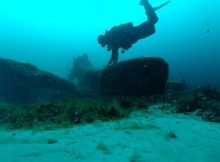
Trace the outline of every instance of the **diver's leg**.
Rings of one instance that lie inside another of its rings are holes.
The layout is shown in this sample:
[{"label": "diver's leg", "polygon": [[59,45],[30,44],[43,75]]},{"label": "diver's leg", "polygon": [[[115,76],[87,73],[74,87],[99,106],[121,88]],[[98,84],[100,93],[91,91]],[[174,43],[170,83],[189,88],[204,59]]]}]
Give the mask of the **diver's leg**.
[{"label": "diver's leg", "polygon": [[162,4],[156,7],[152,7],[149,2],[148,0],[141,0],[140,3],[140,5],[144,6],[146,13],[148,17],[148,21],[154,24],[156,24],[156,23],[158,20],[158,18],[155,12],[157,10],[163,7],[169,3],[170,1],[170,0],[165,2]]},{"label": "diver's leg", "polygon": [[112,57],[111,55],[110,61],[109,59],[108,65],[111,65],[113,61]]},{"label": "diver's leg", "polygon": [[112,55],[110,61],[109,60],[108,65],[113,65],[117,64],[118,60],[118,49],[116,48],[117,49],[112,49]]},{"label": "diver's leg", "polygon": [[148,17],[148,22],[152,24],[156,24],[156,23],[158,20],[158,18],[155,12],[155,11],[151,5],[148,0],[141,0],[140,5],[144,6],[146,13]]}]

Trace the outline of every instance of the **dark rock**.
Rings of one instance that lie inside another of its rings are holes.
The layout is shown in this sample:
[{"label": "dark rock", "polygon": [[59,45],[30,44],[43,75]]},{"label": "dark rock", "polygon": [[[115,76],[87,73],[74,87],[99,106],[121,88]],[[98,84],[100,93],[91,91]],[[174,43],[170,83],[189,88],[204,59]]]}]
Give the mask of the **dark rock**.
[{"label": "dark rock", "polygon": [[220,102],[218,101],[209,101],[208,105],[207,103],[206,105],[207,105],[206,109],[202,112],[202,118],[205,120],[213,122],[217,122],[220,123]]},{"label": "dark rock", "polygon": [[22,103],[42,101],[50,101],[64,98],[77,95],[75,86],[71,83],[54,75],[50,73],[41,71],[36,67],[30,64],[23,63],[19,63],[8,59],[0,59],[0,99],[4,100],[8,102],[18,103]]},{"label": "dark rock", "polygon": [[201,87],[191,92],[191,93],[179,96],[174,102],[174,104],[176,107],[176,112],[182,113],[186,113],[197,112],[197,115],[201,115],[204,120],[215,122],[219,122],[220,124],[220,92],[218,89],[207,87]]},{"label": "dark rock", "polygon": [[79,79],[78,83],[78,87],[82,90],[89,92],[92,94],[99,94],[100,90],[100,80],[101,70],[88,70],[86,71],[85,71],[84,75]]},{"label": "dark rock", "polygon": [[181,113],[185,113],[194,112],[194,111],[203,109],[204,105],[204,101],[205,101],[202,96],[199,95],[195,93],[191,93],[193,94],[189,94],[181,96],[175,101],[175,104],[177,108],[176,112]]},{"label": "dark rock", "polygon": [[47,142],[49,144],[54,144],[59,142],[55,139],[48,139]]},{"label": "dark rock", "polygon": [[218,89],[209,87],[210,86],[205,87],[200,87],[194,91],[197,93],[201,96],[205,97],[204,98],[216,100],[220,101],[220,91]]},{"label": "dark rock", "polygon": [[151,58],[142,58],[134,59],[122,62],[114,66],[110,66],[104,69],[101,76],[100,83],[100,90],[102,95],[109,96],[148,96],[152,95],[163,94],[165,91],[166,84],[168,76],[168,64],[163,59],[150,57]]}]

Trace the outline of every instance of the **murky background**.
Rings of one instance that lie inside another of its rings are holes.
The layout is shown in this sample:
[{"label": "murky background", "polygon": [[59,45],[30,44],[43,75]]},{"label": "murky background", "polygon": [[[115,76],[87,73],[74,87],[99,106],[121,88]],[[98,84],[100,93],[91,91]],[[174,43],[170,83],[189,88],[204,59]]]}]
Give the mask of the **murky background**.
[{"label": "murky background", "polygon": [[[97,68],[105,66],[110,56],[106,49],[100,47],[97,41],[97,36],[113,26],[128,22],[133,22],[135,26],[146,20],[146,16],[143,7],[139,5],[139,0],[92,0],[77,1],[73,0],[9,0],[0,2],[0,57],[13,59],[17,61],[28,62],[33,64],[44,70],[55,73],[65,78],[67,77],[71,67],[73,57],[87,52],[92,62]],[[220,12],[219,10],[220,2],[216,0],[211,1],[205,0],[172,0],[170,4],[156,12],[158,13],[159,21],[156,25],[156,34],[139,41],[128,51],[119,57],[119,61],[142,56],[158,56],[164,58],[170,65],[170,80],[178,80],[185,79],[188,83],[196,85],[210,85],[220,87],[220,70],[219,66],[220,58],[220,48],[219,44],[220,36],[220,24],[219,20]],[[156,6],[163,2],[163,0],[151,0],[152,5]]]}]

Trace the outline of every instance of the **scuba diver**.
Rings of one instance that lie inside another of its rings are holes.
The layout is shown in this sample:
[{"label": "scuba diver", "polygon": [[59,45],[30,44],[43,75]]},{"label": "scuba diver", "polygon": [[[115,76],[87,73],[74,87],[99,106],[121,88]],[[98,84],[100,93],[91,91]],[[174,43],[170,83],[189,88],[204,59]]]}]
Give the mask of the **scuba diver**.
[{"label": "scuba diver", "polygon": [[118,58],[118,49],[122,49],[121,53],[123,53],[127,50],[136,42],[140,39],[146,38],[147,37],[155,33],[155,24],[157,23],[158,19],[157,15],[156,15],[155,11],[168,4],[171,1],[166,1],[166,2],[156,7],[152,7],[148,0],[141,0],[140,3],[145,9],[148,20],[141,24],[137,26],[133,26],[133,23],[131,22],[124,24],[119,25],[112,28],[108,31],[106,31],[104,35],[99,35],[98,38],[98,43],[103,47],[107,46],[107,50],[112,52],[112,55],[110,60],[107,65],[112,65],[117,64]]}]

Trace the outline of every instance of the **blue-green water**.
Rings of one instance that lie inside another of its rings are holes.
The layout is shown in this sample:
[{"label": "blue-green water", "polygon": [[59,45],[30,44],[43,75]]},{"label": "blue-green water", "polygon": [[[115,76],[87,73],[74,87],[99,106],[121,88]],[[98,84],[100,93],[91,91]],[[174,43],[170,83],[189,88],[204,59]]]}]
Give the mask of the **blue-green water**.
[{"label": "blue-green water", "polygon": [[[110,105],[105,99],[101,103],[98,98],[94,98],[82,100],[73,99],[48,104],[24,105],[13,105],[3,102],[0,98],[0,152],[1,162],[46,162],[70,162],[74,161],[91,162],[108,161],[127,162],[153,162],[157,161],[164,162],[216,162],[220,161],[219,149],[220,145],[220,109],[220,92],[214,89],[206,88],[188,95],[175,98],[176,94],[169,94],[157,102],[157,98],[153,98],[155,105],[144,98],[111,99]],[[28,0],[0,0],[0,57],[12,59],[18,61],[31,63],[43,70],[51,72],[66,79],[71,69],[73,58],[83,53],[87,53],[93,65],[98,68],[106,66],[111,54],[97,43],[97,36],[114,26],[132,21],[135,26],[147,20],[143,7],[139,5],[139,0]],[[140,40],[136,43],[124,54],[120,54],[119,61],[146,56],[163,57],[169,64],[170,70],[169,79],[173,81],[185,79],[188,84],[193,86],[208,85],[220,87],[220,70],[219,66],[220,58],[220,24],[219,20],[220,12],[220,0],[173,0],[168,5],[157,12],[159,20],[156,26],[156,33],[148,38]],[[8,85],[16,85],[1,88],[0,93],[6,91],[9,98],[15,94],[15,98],[28,99],[32,91],[41,92],[37,100],[41,101],[42,94],[47,97],[47,91],[34,87],[27,90],[23,88],[17,74],[2,81]],[[59,88],[53,89],[59,84],[54,84],[50,90],[63,96]],[[154,7],[160,4],[166,0],[150,0]],[[35,72],[31,67],[24,78],[29,78],[29,73],[39,75],[39,71]],[[173,113],[175,107],[180,112],[187,112],[188,115]],[[69,83],[66,89],[75,92],[75,88]],[[52,77],[52,81],[46,86],[53,84],[56,78]],[[91,90],[84,94],[94,96]],[[2,74],[10,74],[7,70]],[[120,118],[125,117],[121,120],[111,120]],[[15,129],[10,130],[10,124]],[[22,85],[29,85],[28,81]],[[198,110],[200,116],[195,115]],[[8,123],[9,127],[3,128]],[[13,87],[9,91],[7,87]]]},{"label": "blue-green water", "polygon": [[[5,57],[24,62],[30,62],[44,70],[49,71],[66,78],[71,68],[72,58],[84,52],[88,53],[93,64],[98,67],[102,67],[107,64],[110,54],[106,49],[100,47],[97,41],[97,36],[113,26],[128,22],[133,22],[135,26],[146,20],[146,16],[143,7],[139,6],[139,0],[120,1],[116,0],[86,0],[82,1],[68,0],[9,0],[0,2],[0,57]],[[220,53],[219,39],[220,33],[219,10],[220,2],[216,0],[211,1],[207,0],[173,0],[170,4],[158,11],[159,22],[156,25],[156,34],[139,41],[128,51],[119,58],[120,61],[141,56],[158,56],[166,59],[170,66],[170,80],[178,80],[185,79],[191,84],[201,85],[202,84],[208,84],[216,86],[220,86],[220,67],[219,69]],[[151,0],[152,5],[155,6],[163,2],[163,0]]]}]

